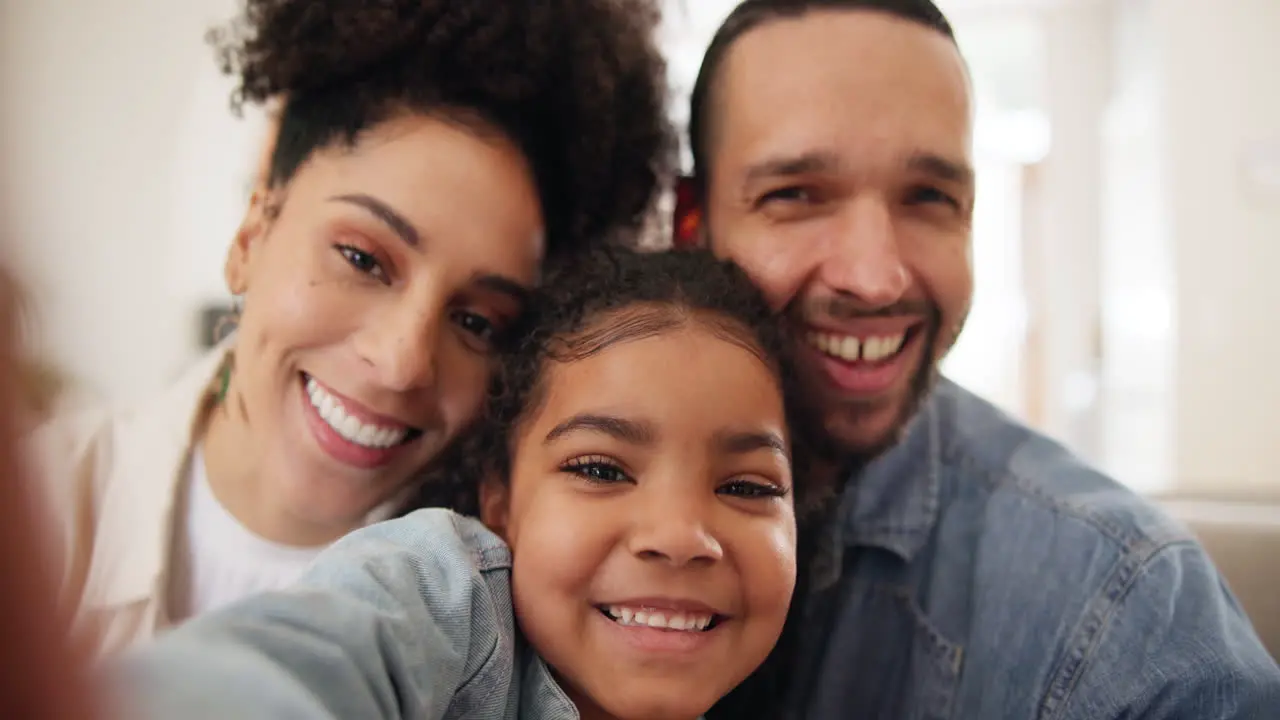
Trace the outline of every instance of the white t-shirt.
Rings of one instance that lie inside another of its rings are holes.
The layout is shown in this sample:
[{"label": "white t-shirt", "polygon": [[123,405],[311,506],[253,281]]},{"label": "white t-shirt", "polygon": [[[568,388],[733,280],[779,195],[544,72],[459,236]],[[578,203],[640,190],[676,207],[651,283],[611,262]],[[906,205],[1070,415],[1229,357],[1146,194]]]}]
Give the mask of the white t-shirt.
[{"label": "white t-shirt", "polygon": [[193,451],[187,468],[185,509],[176,530],[168,610],[171,622],[176,623],[218,608],[249,595],[286,586],[295,581],[324,548],[293,547],[270,542],[254,534],[224,508],[214,495],[210,486],[201,449],[198,445]]}]

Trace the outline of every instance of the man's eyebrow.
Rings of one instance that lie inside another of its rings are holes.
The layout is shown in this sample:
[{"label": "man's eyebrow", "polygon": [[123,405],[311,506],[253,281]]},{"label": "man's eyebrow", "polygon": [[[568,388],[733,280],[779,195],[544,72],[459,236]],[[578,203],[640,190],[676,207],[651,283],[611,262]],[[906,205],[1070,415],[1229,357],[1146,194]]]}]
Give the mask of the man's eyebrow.
[{"label": "man's eyebrow", "polygon": [[384,202],[370,195],[358,193],[356,194],[347,194],[331,197],[331,201],[349,204],[362,208],[387,226],[408,245],[415,247],[420,246],[420,237],[416,228],[401,214]]},{"label": "man's eyebrow", "polygon": [[907,167],[911,170],[932,176],[945,182],[963,185],[970,187],[974,185],[975,172],[967,162],[947,158],[935,153],[921,152],[912,155],[907,162]]},{"label": "man's eyebrow", "polygon": [[766,178],[787,177],[822,172],[829,172],[837,169],[840,163],[838,157],[833,153],[822,151],[814,151],[795,155],[781,155],[764,159],[747,167],[744,177],[747,184]]},{"label": "man's eyebrow", "polygon": [[585,431],[603,434],[623,442],[634,445],[650,445],[656,441],[657,433],[650,423],[606,415],[585,413],[576,415],[558,424],[549,432],[544,440],[544,445],[550,444],[557,439],[577,431]]}]

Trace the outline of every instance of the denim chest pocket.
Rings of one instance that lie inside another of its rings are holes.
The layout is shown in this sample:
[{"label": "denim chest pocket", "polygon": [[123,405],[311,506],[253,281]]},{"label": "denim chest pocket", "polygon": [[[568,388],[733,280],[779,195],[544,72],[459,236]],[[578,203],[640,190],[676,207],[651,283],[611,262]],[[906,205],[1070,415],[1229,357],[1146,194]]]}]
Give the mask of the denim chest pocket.
[{"label": "denim chest pocket", "polygon": [[847,599],[827,632],[825,657],[815,679],[806,717],[821,720],[856,718],[860,720],[944,720],[950,718],[963,660],[963,648],[940,634],[906,587],[870,583]]}]

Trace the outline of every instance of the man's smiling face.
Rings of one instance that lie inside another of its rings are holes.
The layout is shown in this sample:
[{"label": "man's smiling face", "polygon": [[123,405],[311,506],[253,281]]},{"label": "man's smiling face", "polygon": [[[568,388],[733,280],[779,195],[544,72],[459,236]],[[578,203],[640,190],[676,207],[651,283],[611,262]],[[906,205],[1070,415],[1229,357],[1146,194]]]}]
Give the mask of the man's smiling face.
[{"label": "man's smiling face", "polygon": [[971,107],[967,72],[954,41],[932,28],[883,13],[864,10],[814,10],[795,17],[768,20],[734,40],[709,87],[705,125],[705,220],[713,250],[741,265],[794,326],[809,392],[821,409],[824,426],[838,450],[865,456],[893,443],[936,379],[938,365],[962,328],[973,295],[970,236],[974,189],[971,155]]}]

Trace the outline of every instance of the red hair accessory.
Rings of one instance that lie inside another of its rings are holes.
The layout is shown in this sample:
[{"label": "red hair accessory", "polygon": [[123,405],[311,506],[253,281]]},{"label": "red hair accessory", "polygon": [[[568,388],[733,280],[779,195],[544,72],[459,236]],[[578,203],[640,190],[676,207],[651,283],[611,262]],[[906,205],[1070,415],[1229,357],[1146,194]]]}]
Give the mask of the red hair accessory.
[{"label": "red hair accessory", "polygon": [[673,218],[673,246],[677,249],[694,247],[699,244],[702,219],[702,209],[693,179],[688,177],[679,177],[676,182],[675,191],[676,200]]}]

